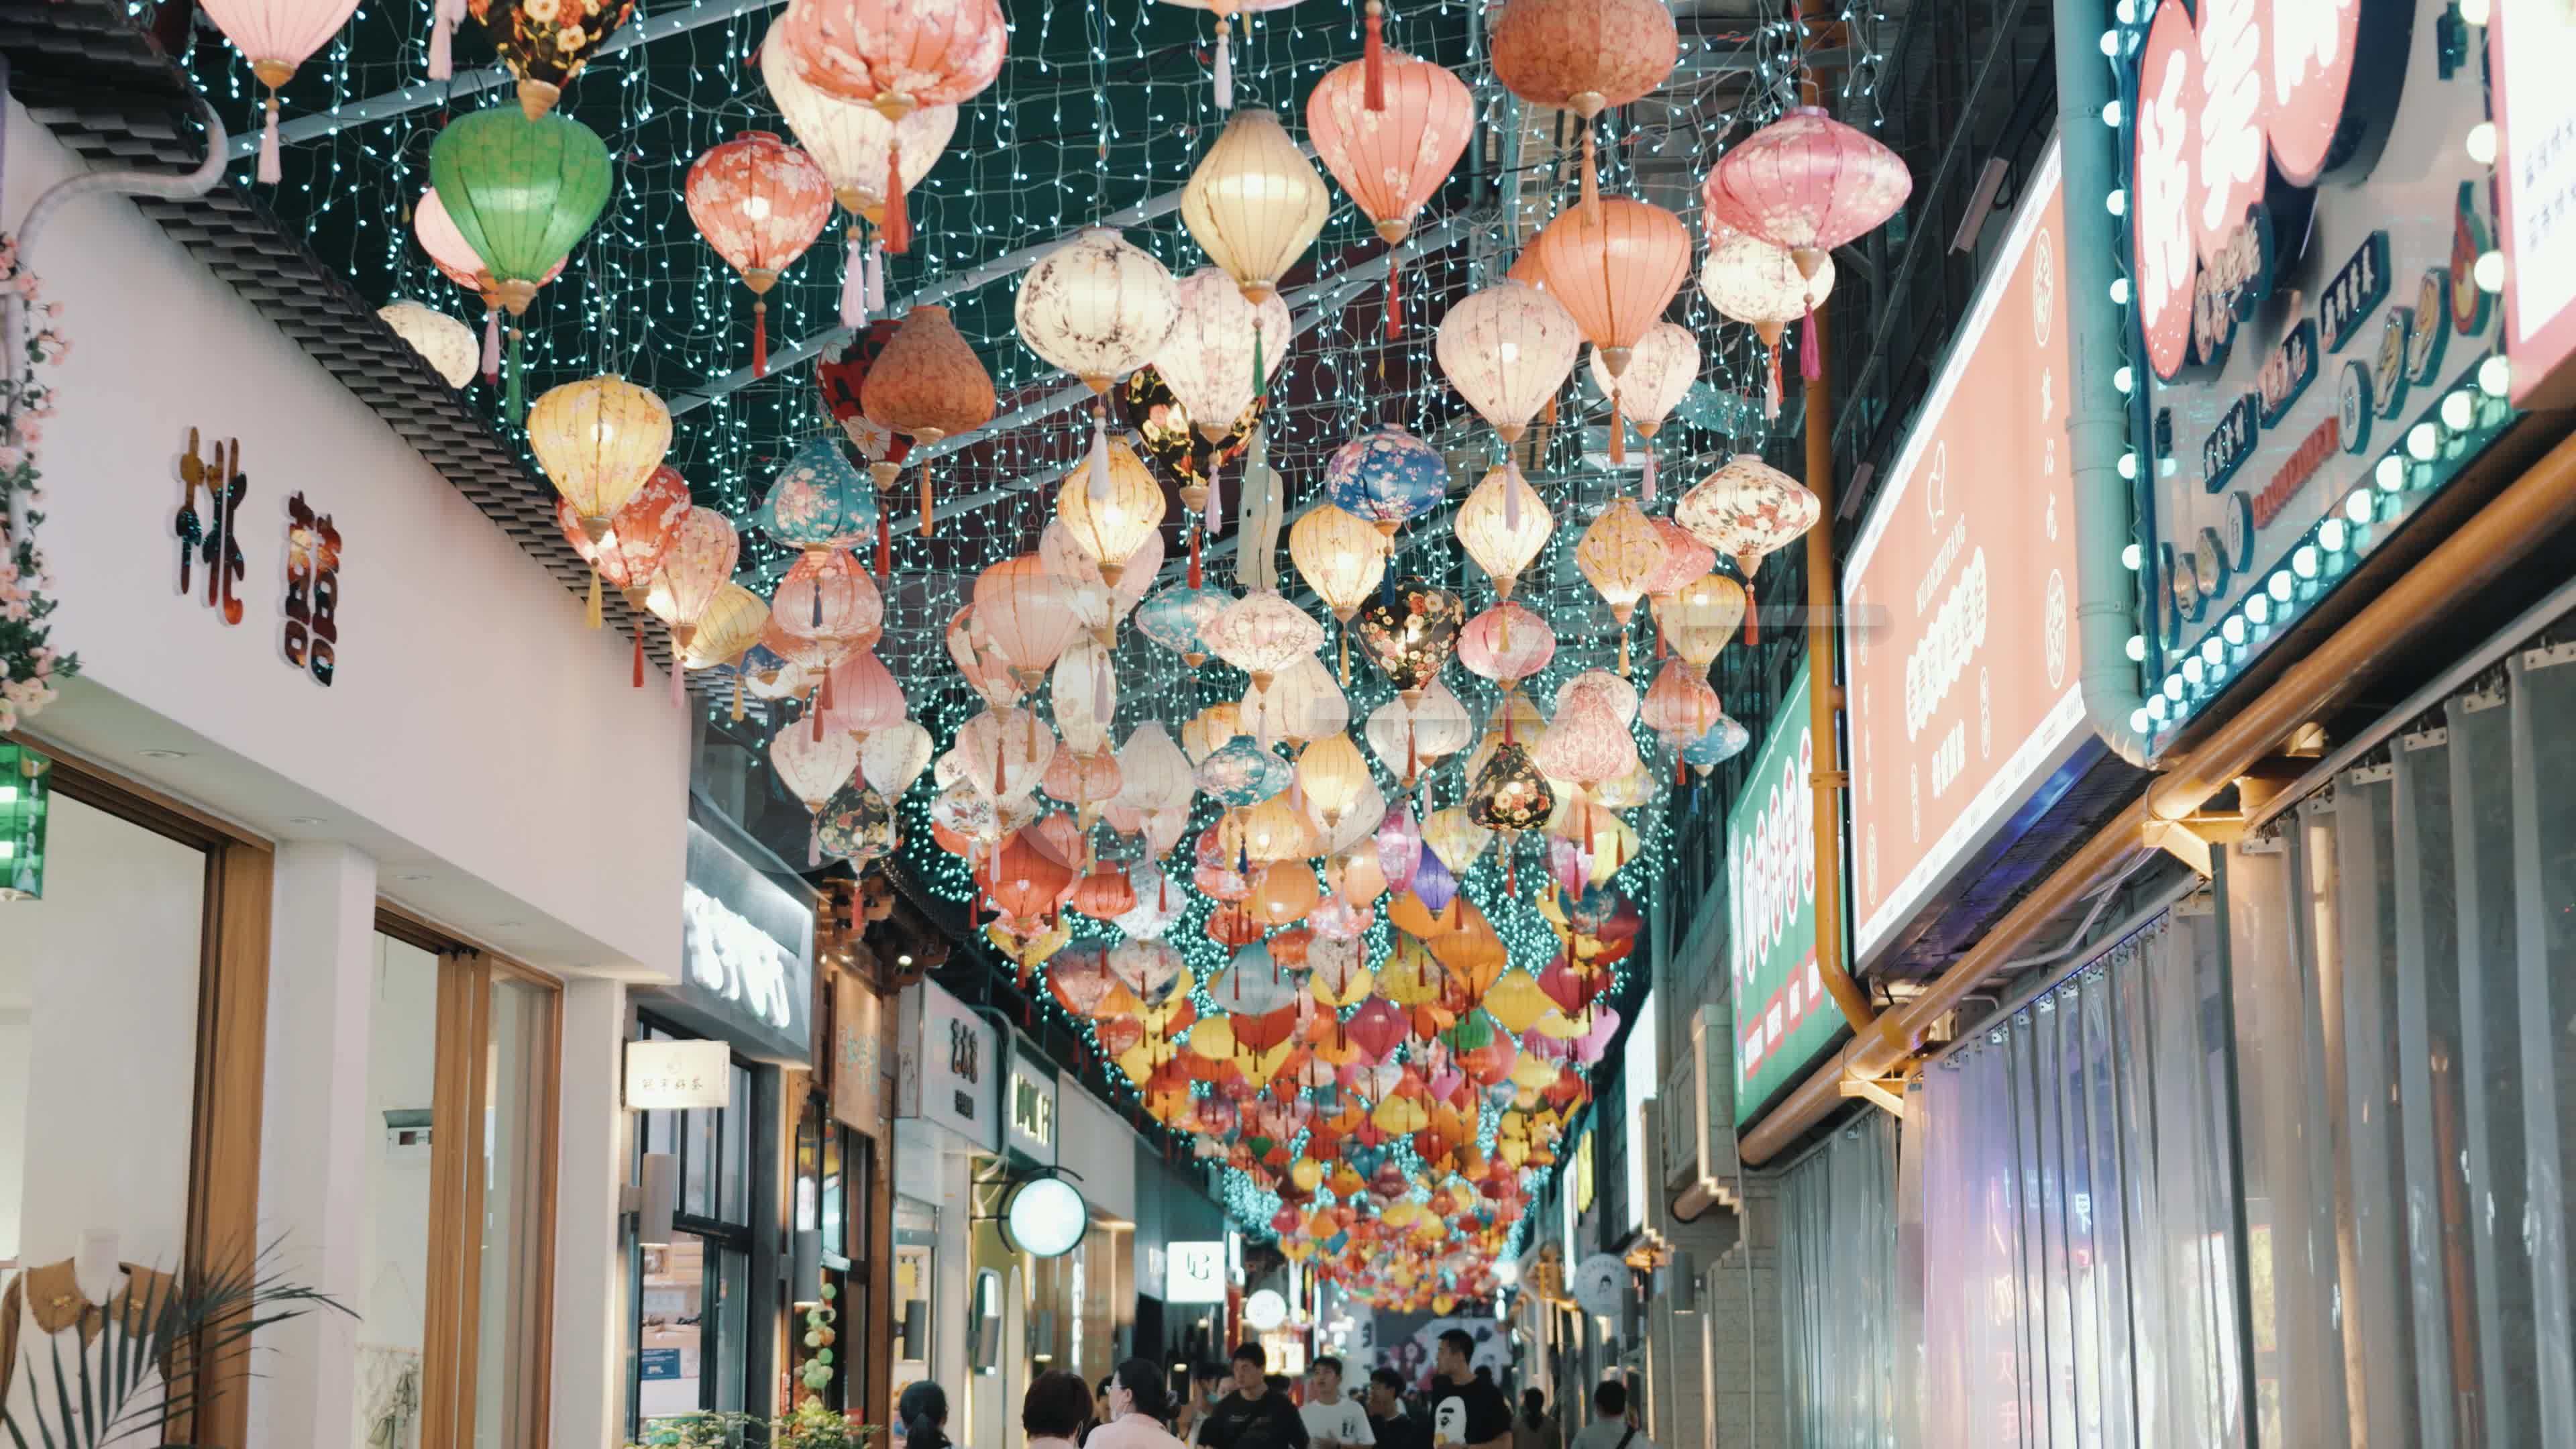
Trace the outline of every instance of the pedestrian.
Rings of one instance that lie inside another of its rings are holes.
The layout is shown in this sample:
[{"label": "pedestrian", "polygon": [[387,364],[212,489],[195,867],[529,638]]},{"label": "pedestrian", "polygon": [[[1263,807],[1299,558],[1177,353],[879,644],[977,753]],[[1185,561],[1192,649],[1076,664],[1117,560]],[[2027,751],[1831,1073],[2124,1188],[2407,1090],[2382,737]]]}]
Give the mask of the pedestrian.
[{"label": "pedestrian", "polygon": [[1343,1363],[1337,1356],[1326,1354],[1315,1357],[1308,1374],[1308,1396],[1300,1410],[1313,1449],[1364,1449],[1377,1443],[1362,1405],[1341,1395]]},{"label": "pedestrian", "polygon": [[1299,1412],[1287,1395],[1273,1390],[1265,1373],[1266,1355],[1259,1343],[1246,1342],[1235,1349],[1231,1361],[1234,1389],[1215,1405],[1204,1421],[1198,1442],[1206,1449],[1309,1449],[1309,1436]]},{"label": "pedestrian", "polygon": [[1540,1388],[1531,1387],[1524,1390],[1521,1402],[1521,1411],[1513,1426],[1513,1449],[1563,1449],[1562,1428],[1545,1412],[1545,1394]]},{"label": "pedestrian", "polygon": [[949,1449],[950,1441],[944,1432],[949,1414],[948,1402],[943,1388],[934,1381],[922,1380],[906,1386],[899,1398],[896,1415],[903,1426],[906,1439],[905,1449]]},{"label": "pedestrian", "polygon": [[1164,1419],[1169,1407],[1164,1375],[1157,1365],[1140,1357],[1124,1361],[1107,1379],[1108,1416],[1085,1441],[1083,1449],[1183,1449],[1182,1441],[1165,1427]]},{"label": "pedestrian", "polygon": [[1657,1449],[1628,1417],[1629,1398],[1626,1386],[1613,1378],[1596,1384],[1592,1394],[1593,1420],[1574,1439],[1571,1449]]},{"label": "pedestrian", "polygon": [[1461,1446],[1465,1449],[1510,1449],[1513,1415],[1508,1401],[1489,1376],[1478,1375],[1471,1362],[1476,1341],[1465,1331],[1452,1328],[1439,1335],[1435,1359],[1436,1378],[1440,1381],[1433,1394],[1433,1440],[1435,1446]]},{"label": "pedestrian", "polygon": [[1210,1361],[1192,1365],[1187,1382],[1188,1397],[1175,1417],[1174,1432],[1188,1443],[1201,1444],[1199,1433],[1221,1394],[1226,1375],[1224,1369]]},{"label": "pedestrian", "polygon": [[1025,1392],[1022,1413],[1023,1427],[1029,1449],[1073,1449],[1091,1420],[1094,1407],[1092,1393],[1077,1374],[1059,1369],[1040,1374]]},{"label": "pedestrian", "polygon": [[1394,1368],[1381,1366],[1372,1372],[1369,1379],[1367,1409],[1370,1428],[1377,1449],[1428,1449],[1428,1433],[1421,1421],[1405,1403],[1405,1380]]}]

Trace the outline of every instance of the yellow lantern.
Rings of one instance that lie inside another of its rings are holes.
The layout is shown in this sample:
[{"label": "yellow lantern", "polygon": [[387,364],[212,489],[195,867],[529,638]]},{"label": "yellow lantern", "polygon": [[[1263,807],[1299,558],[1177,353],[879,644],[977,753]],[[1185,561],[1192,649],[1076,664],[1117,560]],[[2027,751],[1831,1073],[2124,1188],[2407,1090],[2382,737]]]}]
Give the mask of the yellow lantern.
[{"label": "yellow lantern", "polygon": [[1331,831],[1360,799],[1371,782],[1371,774],[1359,746],[1345,733],[1334,733],[1306,746],[1297,762],[1297,777],[1309,810]]},{"label": "yellow lantern", "polygon": [[1068,474],[1058,494],[1057,515],[1075,546],[1096,563],[1104,584],[1115,590],[1126,563],[1160,527],[1168,507],[1162,490],[1143,462],[1124,440],[1113,440],[1106,443],[1108,462],[1104,487],[1101,470],[1085,465]]},{"label": "yellow lantern", "polygon": [[669,449],[672,433],[672,419],[664,402],[652,391],[612,375],[603,375],[551,388],[532,406],[527,419],[528,442],[539,464],[595,542],[607,531],[609,517],[644,485]]},{"label": "yellow lantern", "polygon": [[702,614],[697,628],[681,655],[681,664],[689,670],[701,670],[732,662],[758,640],[769,615],[768,603],[755,592],[738,584],[725,583]]},{"label": "yellow lantern", "polygon": [[1489,575],[1499,598],[1509,598],[1521,573],[1534,561],[1555,529],[1554,520],[1543,499],[1512,464],[1491,469],[1460,506],[1452,527],[1471,558]]},{"label": "yellow lantern", "polygon": [[[1390,1227],[1401,1229],[1409,1227],[1423,1218],[1425,1210],[1422,1204],[1408,1197],[1389,1204],[1380,1215],[1380,1220]],[[1381,1105],[1380,1115],[1384,1115],[1384,1106],[1410,1099],[1394,1098]],[[1414,1115],[1422,1115],[1419,1103],[1411,1103]],[[1406,1131],[1417,1130],[1407,1127]]]},{"label": "yellow lantern", "polygon": [[1290,1179],[1300,1191],[1310,1193],[1318,1189],[1323,1179],[1323,1171],[1319,1164],[1310,1158],[1300,1156],[1291,1166]]},{"label": "yellow lantern", "polygon": [[[1480,1004],[1504,1030],[1515,1036],[1525,1034],[1546,1011],[1552,1008],[1552,1002],[1527,969],[1514,968],[1503,973],[1485,992]],[[1523,1066],[1536,1062],[1532,1069],[1545,1068],[1546,1076],[1524,1084],[1542,1088],[1555,1078],[1553,1065],[1524,1056],[1515,1063],[1513,1080],[1521,1083]]]},{"label": "yellow lantern", "polygon": [[1253,806],[1230,813],[1227,838],[1256,864],[1301,861],[1320,853],[1313,827],[1297,809],[1289,793],[1284,791]]},{"label": "yellow lantern", "polygon": [[1657,621],[1669,645],[1704,676],[1744,618],[1748,602],[1745,588],[1731,577],[1710,573],[1693,580],[1670,596],[1671,603],[1657,602]]},{"label": "yellow lantern", "polygon": [[[1368,521],[1329,502],[1321,502],[1300,516],[1289,530],[1289,552],[1299,573],[1340,623],[1347,626],[1381,584],[1387,563],[1387,539]],[[1341,683],[1349,684],[1348,629],[1341,631]]]},{"label": "yellow lantern", "polygon": [[1238,1047],[1231,1021],[1223,1015],[1204,1016],[1191,1028],[1187,1045],[1194,1054],[1206,1060],[1219,1061],[1229,1060],[1236,1056]]},{"label": "yellow lantern", "polygon": [[1329,213],[1329,196],[1322,178],[1269,109],[1237,110],[1185,186],[1181,209],[1186,227],[1212,261],[1235,281],[1246,299],[1257,306],[1275,295],[1277,282],[1316,239]]},{"label": "yellow lantern", "polygon": [[1140,1086],[1151,1076],[1156,1066],[1152,1054],[1141,1041],[1116,1058],[1116,1065],[1132,1084]]},{"label": "yellow lantern", "polygon": [[1454,875],[1463,876],[1480,856],[1492,838],[1494,831],[1476,823],[1464,806],[1453,806],[1432,812],[1422,821],[1421,830],[1424,843]]},{"label": "yellow lantern", "polygon": [[1579,570],[1610,607],[1615,619],[1622,625],[1620,667],[1623,675],[1628,669],[1628,642],[1625,631],[1636,604],[1664,558],[1665,547],[1661,534],[1633,498],[1622,497],[1611,503],[1586,531],[1575,552]]}]

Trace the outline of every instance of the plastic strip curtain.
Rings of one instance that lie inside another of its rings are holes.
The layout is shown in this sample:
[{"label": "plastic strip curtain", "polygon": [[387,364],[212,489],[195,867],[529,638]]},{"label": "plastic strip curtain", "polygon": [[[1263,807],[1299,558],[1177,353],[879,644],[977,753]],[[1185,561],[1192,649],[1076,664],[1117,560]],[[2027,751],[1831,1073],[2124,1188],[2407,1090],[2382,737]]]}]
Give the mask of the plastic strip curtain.
[{"label": "plastic strip curtain", "polygon": [[2576,669],[2537,652],[2515,655],[2503,676],[2455,696],[2261,836],[2231,849],[2224,865],[2239,1034],[2264,1049],[2246,1054],[2243,1129],[2256,1404],[2264,1443],[2576,1444],[2576,1343],[2570,1336],[2567,1164],[2576,1153],[2576,1111],[2563,1046],[2576,977],[2576,793]]},{"label": "plastic strip curtain", "polygon": [[1824,1147],[1786,1173],[1782,1191],[1781,1285],[1790,1444],[1890,1449],[1914,1445],[1910,1417],[1899,1414],[1896,1388],[1898,1301],[1897,1285],[1896,1138],[1893,1119],[1877,1112],[1837,1130]]},{"label": "plastic strip curtain", "polygon": [[2243,1408],[2243,1330],[2229,1128],[2232,1043],[2223,1023],[2224,974],[2214,921],[2183,909],[2158,919],[1928,1072],[1911,1123],[1923,1181],[1921,1445],[2143,1446],[2249,1443]]}]

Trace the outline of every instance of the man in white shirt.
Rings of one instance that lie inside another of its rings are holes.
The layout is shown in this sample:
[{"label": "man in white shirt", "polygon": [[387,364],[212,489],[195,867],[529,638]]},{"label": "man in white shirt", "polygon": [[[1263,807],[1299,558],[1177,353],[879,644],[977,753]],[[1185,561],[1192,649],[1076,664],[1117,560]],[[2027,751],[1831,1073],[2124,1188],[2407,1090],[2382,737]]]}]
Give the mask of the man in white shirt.
[{"label": "man in white shirt", "polygon": [[1595,1417],[1574,1439],[1569,1449],[1657,1449],[1627,1417],[1628,1393],[1624,1384],[1616,1379],[1599,1382],[1593,1392],[1592,1401]]},{"label": "man in white shirt", "polygon": [[1311,1365],[1308,1382],[1309,1396],[1299,1409],[1313,1449],[1356,1449],[1376,1443],[1366,1412],[1358,1402],[1341,1396],[1342,1362],[1333,1355],[1319,1355]]}]

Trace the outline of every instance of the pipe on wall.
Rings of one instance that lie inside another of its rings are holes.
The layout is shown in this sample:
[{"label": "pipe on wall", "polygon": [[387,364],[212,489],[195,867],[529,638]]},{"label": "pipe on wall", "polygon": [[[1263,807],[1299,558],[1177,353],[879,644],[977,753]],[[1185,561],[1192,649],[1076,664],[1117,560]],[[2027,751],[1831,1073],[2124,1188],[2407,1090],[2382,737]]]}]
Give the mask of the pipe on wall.
[{"label": "pipe on wall", "polygon": [[1819,977],[1854,1032],[1868,1034],[1876,1018],[1864,987],[1847,968],[1841,802],[1847,781],[1837,725],[1842,693],[1837,679],[1836,586],[1833,547],[1835,477],[1827,318],[1819,312],[1810,333],[1817,380],[1805,385],[1805,483],[1820,501],[1819,522],[1805,533],[1806,601],[1810,673],[1809,705],[1815,764],[1810,783],[1813,792],[1816,946]]}]

